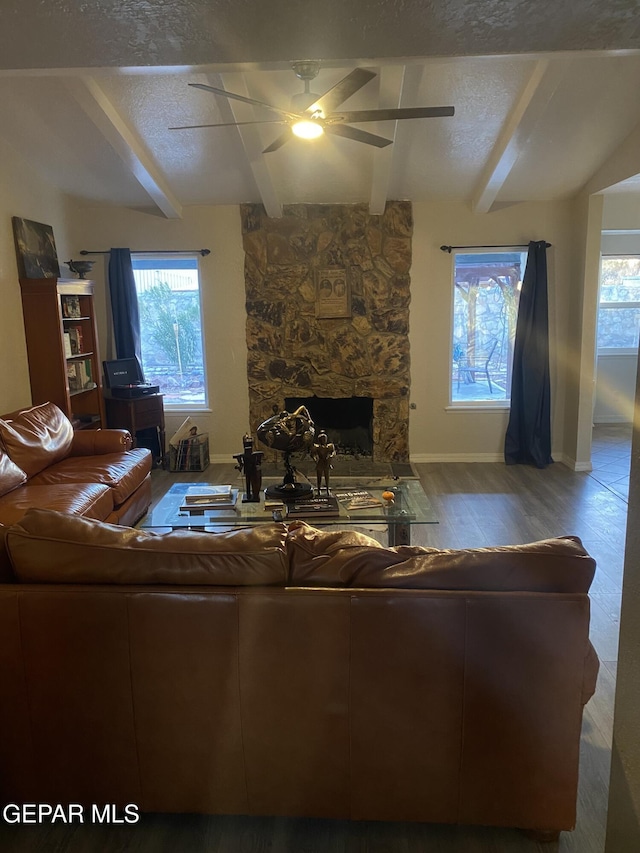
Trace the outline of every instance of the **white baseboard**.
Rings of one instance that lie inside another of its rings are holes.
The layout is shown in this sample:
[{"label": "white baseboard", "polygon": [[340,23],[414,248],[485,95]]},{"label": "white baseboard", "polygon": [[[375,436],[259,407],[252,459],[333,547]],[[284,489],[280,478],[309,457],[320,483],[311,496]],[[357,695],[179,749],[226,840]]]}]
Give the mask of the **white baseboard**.
[{"label": "white baseboard", "polygon": [[555,460],[562,463],[571,470],[577,472],[590,472],[593,470],[591,462],[579,462],[563,453],[553,454]]},{"label": "white baseboard", "polygon": [[[469,463],[504,463],[504,454],[498,453],[436,453],[432,454],[411,454],[410,459],[411,463],[456,463],[460,462]],[[591,471],[592,467],[590,463],[579,463],[562,453],[552,451],[552,457],[554,461],[562,464],[574,471],[578,472]]]},{"label": "white baseboard", "polygon": [[476,463],[481,462],[485,463],[504,462],[504,455],[499,453],[436,453],[432,454],[410,454],[410,461],[413,463],[430,463],[439,462],[448,463],[459,462]]}]

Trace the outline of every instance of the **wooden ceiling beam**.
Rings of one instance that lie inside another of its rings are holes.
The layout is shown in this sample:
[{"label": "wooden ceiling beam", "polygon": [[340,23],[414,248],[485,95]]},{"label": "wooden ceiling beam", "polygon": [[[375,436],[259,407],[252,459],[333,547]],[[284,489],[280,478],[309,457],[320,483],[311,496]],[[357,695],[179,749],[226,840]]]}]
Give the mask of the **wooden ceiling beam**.
[{"label": "wooden ceiling beam", "polygon": [[[245,125],[236,129],[249,162],[250,168],[267,215],[272,218],[281,218],[284,213],[267,160],[263,152],[264,144],[257,126]],[[239,101],[229,100],[221,96],[212,96],[217,98],[218,105],[224,121],[252,121],[258,118],[254,107]],[[244,73],[209,75],[211,84],[246,97],[252,97],[248,90]]]},{"label": "wooden ceiling beam", "polygon": [[616,185],[632,179],[634,188],[640,187],[640,180],[636,177],[640,175],[640,124],[637,124],[631,132],[592,176],[583,188],[583,192],[590,194],[598,193]]},{"label": "wooden ceiling beam", "polygon": [[[375,149],[373,153],[373,166],[369,210],[372,215],[382,215],[385,209],[393,166],[395,145],[390,145],[381,149]],[[378,109],[398,108],[401,104],[404,80],[405,66],[385,66],[379,69],[379,100]],[[398,121],[386,122],[381,126],[385,129],[380,135],[391,138],[395,144]]]},{"label": "wooden ceiling beam", "polygon": [[511,171],[527,142],[539,119],[545,110],[566,70],[569,60],[553,60],[543,59],[537,61],[530,76],[506,121],[490,154],[472,198],[472,210],[477,213],[486,213],[490,211]]},{"label": "wooden ceiling beam", "polygon": [[171,190],[166,179],[138,134],[127,122],[113,105],[106,94],[92,76],[70,78],[66,81],[67,87],[80,105],[119,156],[165,217],[169,219],[182,219],[182,205]]}]

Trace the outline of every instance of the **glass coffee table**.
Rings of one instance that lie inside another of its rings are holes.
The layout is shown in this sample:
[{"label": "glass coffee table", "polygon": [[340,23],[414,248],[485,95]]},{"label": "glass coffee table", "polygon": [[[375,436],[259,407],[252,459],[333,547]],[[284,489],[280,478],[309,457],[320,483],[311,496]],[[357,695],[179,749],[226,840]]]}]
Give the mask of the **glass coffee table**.
[{"label": "glass coffee table", "polygon": [[[389,546],[410,544],[412,525],[438,523],[435,513],[418,479],[368,478],[355,479],[335,477],[331,482],[331,493],[338,498],[339,513],[336,517],[302,518],[314,527],[366,527],[373,524],[386,526]],[[209,509],[195,508],[189,511],[181,509],[187,489],[204,484],[189,482],[175,482],[138,524],[139,529],[196,529],[215,532],[225,529],[253,526],[275,520],[291,521],[286,514],[286,503],[283,510],[265,508],[264,488],[282,481],[275,478],[264,478],[259,503],[242,503],[243,486],[233,483],[234,488],[238,487],[238,498],[233,508]],[[353,499],[348,496],[366,492],[381,503],[375,507],[353,509]],[[396,499],[390,507],[383,504],[382,493],[390,489],[395,491]]]}]

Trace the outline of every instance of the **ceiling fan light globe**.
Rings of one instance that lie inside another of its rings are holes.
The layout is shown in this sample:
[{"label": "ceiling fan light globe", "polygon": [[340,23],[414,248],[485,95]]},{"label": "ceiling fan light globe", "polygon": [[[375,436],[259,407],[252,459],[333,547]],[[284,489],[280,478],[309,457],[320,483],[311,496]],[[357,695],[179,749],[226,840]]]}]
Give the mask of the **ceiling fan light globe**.
[{"label": "ceiling fan light globe", "polygon": [[297,136],[304,139],[316,139],[324,133],[323,127],[319,122],[310,120],[303,120],[292,125],[292,132]]}]

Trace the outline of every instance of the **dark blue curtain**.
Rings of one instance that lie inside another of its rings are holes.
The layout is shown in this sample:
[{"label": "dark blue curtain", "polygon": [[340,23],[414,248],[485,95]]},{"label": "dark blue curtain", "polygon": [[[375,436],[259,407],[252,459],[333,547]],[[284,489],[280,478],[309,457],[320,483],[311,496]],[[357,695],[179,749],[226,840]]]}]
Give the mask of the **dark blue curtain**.
[{"label": "dark blue curtain", "polygon": [[116,352],[118,358],[137,358],[141,364],[140,331],[140,324],[138,302],[132,266],[130,248],[110,248],[110,254],[108,272],[111,304]]},{"label": "dark blue curtain", "polygon": [[527,261],[520,298],[514,349],[510,415],[505,440],[505,463],[510,464],[530,464],[542,469],[554,461],[551,457],[551,440],[547,276],[546,244],[543,240],[529,243]]}]

